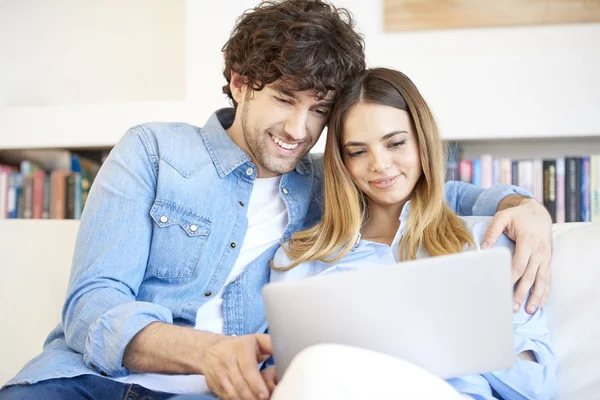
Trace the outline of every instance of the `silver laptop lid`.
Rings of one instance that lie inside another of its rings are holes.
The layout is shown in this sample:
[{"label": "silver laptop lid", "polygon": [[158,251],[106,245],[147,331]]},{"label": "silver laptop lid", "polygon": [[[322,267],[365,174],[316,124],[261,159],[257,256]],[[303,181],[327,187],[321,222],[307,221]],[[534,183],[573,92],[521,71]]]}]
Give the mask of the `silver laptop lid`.
[{"label": "silver laptop lid", "polygon": [[371,267],[367,265],[361,270],[265,285],[263,294],[278,373],[281,377],[296,354],[313,344],[332,343],[356,346],[395,356],[423,367],[443,378],[500,370],[511,367],[515,359],[512,305],[512,286],[510,281],[511,253],[506,247],[481,251],[474,251],[383,266]]}]

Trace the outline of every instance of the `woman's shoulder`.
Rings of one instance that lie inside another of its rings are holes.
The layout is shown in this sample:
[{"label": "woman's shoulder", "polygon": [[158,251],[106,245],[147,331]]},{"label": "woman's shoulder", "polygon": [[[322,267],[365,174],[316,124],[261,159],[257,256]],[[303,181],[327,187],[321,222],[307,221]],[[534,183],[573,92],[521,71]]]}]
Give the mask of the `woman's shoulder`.
[{"label": "woman's shoulder", "polygon": [[317,260],[304,262],[291,269],[287,270],[285,269],[294,262],[293,261],[286,252],[288,244],[287,242],[281,244],[274,256],[272,262],[270,276],[270,282],[275,282],[295,280],[317,275],[327,268],[327,264]]}]

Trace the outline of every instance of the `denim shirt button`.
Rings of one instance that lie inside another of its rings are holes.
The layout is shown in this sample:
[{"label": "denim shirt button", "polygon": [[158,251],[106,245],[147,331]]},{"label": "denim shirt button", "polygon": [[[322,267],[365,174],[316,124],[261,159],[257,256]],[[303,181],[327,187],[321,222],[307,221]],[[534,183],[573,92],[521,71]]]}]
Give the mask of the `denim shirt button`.
[{"label": "denim shirt button", "polygon": [[246,171],[246,173],[248,176],[252,175],[254,171],[253,170],[252,168],[248,168]]},{"label": "denim shirt button", "polygon": [[166,223],[168,221],[168,217],[163,215],[163,217],[162,215],[159,219],[161,223]]},{"label": "denim shirt button", "polygon": [[236,243],[234,242],[233,241],[230,245],[230,246],[232,249],[236,247]]},{"label": "denim shirt button", "polygon": [[286,196],[289,192],[286,188],[283,188],[282,191]]},{"label": "denim shirt button", "polygon": [[191,225],[189,228],[191,232],[196,232],[198,229],[199,228],[195,225]]},{"label": "denim shirt button", "polygon": [[208,291],[204,293],[205,298],[206,297],[210,297],[212,294],[212,292]]}]

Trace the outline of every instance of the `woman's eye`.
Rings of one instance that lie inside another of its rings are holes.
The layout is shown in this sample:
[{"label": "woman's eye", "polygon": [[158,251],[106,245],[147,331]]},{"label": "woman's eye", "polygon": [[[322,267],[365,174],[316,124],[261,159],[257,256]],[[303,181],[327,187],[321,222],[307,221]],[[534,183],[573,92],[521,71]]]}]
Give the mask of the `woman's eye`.
[{"label": "woman's eye", "polygon": [[400,147],[406,143],[406,141],[402,140],[404,141],[395,142],[391,144],[391,147],[398,148],[396,147]]},{"label": "woman's eye", "polygon": [[365,153],[365,151],[363,150],[359,150],[361,151],[349,152],[347,153],[349,157],[357,157]]}]

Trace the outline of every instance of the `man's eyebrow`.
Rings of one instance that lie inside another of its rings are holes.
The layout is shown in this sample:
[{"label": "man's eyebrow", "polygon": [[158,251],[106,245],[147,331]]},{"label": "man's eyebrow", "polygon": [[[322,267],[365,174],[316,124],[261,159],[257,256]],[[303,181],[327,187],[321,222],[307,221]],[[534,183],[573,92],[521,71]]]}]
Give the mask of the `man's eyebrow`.
[{"label": "man's eyebrow", "polygon": [[[275,90],[288,97],[295,99],[297,98],[296,93],[288,89],[281,87],[275,87]],[[332,108],[335,101],[331,100],[321,100],[316,104],[319,106],[323,107]]]},{"label": "man's eyebrow", "polygon": [[296,98],[297,97],[295,93],[296,92],[291,91],[291,90],[280,87],[276,87],[275,89],[279,92],[284,95],[292,98]]},{"label": "man's eyebrow", "polygon": [[[408,134],[408,132],[403,130],[401,131],[394,131],[387,134],[381,137],[380,141],[384,141],[394,136],[401,134]],[[367,144],[363,142],[350,141],[352,142],[346,142],[343,146],[343,148],[350,146],[363,146]]]}]

